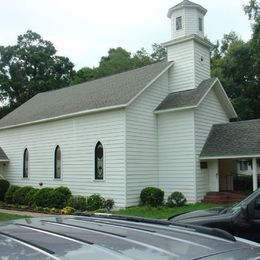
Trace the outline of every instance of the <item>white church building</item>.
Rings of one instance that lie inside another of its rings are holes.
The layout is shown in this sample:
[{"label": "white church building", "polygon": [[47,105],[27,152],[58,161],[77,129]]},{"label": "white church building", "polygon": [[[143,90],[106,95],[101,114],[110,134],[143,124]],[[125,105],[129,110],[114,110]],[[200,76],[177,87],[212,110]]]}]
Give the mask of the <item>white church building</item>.
[{"label": "white church building", "polygon": [[[234,131],[240,129],[237,134],[247,134],[241,128],[249,127],[247,122],[227,123],[237,115],[218,78],[210,78],[210,51],[211,45],[204,37],[204,16],[208,10],[199,5],[186,0],[169,9],[168,13],[171,23],[171,40],[163,44],[167,49],[167,60],[140,68],[61,89],[38,94],[0,120],[0,174],[13,184],[24,186],[49,187],[66,186],[70,188],[73,194],[87,196],[97,192],[106,198],[114,198],[117,207],[124,207],[138,204],[140,191],[146,186],[156,186],[165,191],[165,198],[174,191],[181,191],[189,202],[200,201],[208,191],[217,191],[228,188],[224,178],[221,179],[221,165],[228,167],[227,161],[236,158],[253,158],[253,168],[255,169],[260,152],[259,144],[254,150],[253,144],[246,150],[236,150],[242,137],[236,139],[233,144],[227,137],[231,139],[235,136]],[[247,121],[260,127],[259,120]],[[256,171],[253,169],[255,182]]]}]

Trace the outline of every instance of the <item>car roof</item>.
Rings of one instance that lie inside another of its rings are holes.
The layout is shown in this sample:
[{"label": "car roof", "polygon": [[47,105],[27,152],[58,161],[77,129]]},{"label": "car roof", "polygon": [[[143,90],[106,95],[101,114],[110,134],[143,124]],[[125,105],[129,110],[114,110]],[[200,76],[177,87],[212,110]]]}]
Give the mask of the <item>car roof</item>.
[{"label": "car roof", "polygon": [[196,259],[220,254],[226,254],[248,248],[251,253],[258,247],[252,243],[251,245],[242,241],[238,241],[232,236],[225,232],[213,229],[188,225],[175,225],[167,221],[158,221],[116,216],[91,216],[61,216],[41,218],[29,218],[8,222],[0,222],[0,258],[7,256],[19,259],[27,259],[30,257],[40,259],[104,259],[108,260],[127,259],[147,259],[151,260],[166,259]]}]

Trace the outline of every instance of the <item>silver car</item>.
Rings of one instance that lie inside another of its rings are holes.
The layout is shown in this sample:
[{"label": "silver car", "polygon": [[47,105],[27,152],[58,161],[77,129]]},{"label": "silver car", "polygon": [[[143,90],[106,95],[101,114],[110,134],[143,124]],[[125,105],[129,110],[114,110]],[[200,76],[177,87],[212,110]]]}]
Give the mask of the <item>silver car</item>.
[{"label": "silver car", "polygon": [[135,259],[145,260],[196,259],[260,259],[260,244],[237,238],[224,231],[216,229],[186,225],[177,225],[167,221],[151,220],[134,217],[107,215],[85,215],[83,216],[63,216],[40,218],[31,218],[18,220],[10,222],[0,222],[0,259],[70,259],[113,260],[122,259],[126,260]]}]

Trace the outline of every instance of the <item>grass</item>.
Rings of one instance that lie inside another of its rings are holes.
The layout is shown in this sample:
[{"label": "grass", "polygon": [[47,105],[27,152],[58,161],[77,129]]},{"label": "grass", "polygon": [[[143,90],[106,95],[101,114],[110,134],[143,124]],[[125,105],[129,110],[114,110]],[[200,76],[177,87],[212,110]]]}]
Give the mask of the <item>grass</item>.
[{"label": "grass", "polygon": [[0,213],[0,221],[5,221],[18,219],[21,218],[25,218],[29,216],[21,215],[10,214],[4,213]]},{"label": "grass", "polygon": [[197,203],[195,204],[189,204],[181,207],[171,208],[166,207],[156,208],[152,208],[144,206],[136,206],[123,209],[117,211],[113,211],[113,214],[128,215],[143,217],[149,218],[162,219],[166,219],[172,216],[192,211],[211,208],[214,207],[219,207],[220,205],[213,204]]}]

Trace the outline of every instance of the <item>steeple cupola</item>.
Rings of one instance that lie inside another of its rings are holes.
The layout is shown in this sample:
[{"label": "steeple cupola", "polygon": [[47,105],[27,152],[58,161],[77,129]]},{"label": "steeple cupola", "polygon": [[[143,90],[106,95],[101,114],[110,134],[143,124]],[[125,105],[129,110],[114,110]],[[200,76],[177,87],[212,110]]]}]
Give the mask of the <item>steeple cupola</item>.
[{"label": "steeple cupola", "polygon": [[210,50],[211,44],[204,36],[204,17],[207,12],[205,8],[200,5],[187,0],[185,0],[169,9],[167,16],[171,19],[171,40],[163,44],[167,49],[167,57],[168,61],[173,61],[174,65],[170,74],[170,91],[174,92],[196,88],[202,80],[210,78]]},{"label": "steeple cupola", "polygon": [[176,39],[180,37],[189,36],[187,35],[195,34],[203,38],[204,38],[204,17],[207,12],[207,10],[203,7],[202,6],[187,0],[185,0],[170,9],[169,10],[167,16],[167,17],[171,19],[171,24],[172,40]]}]

